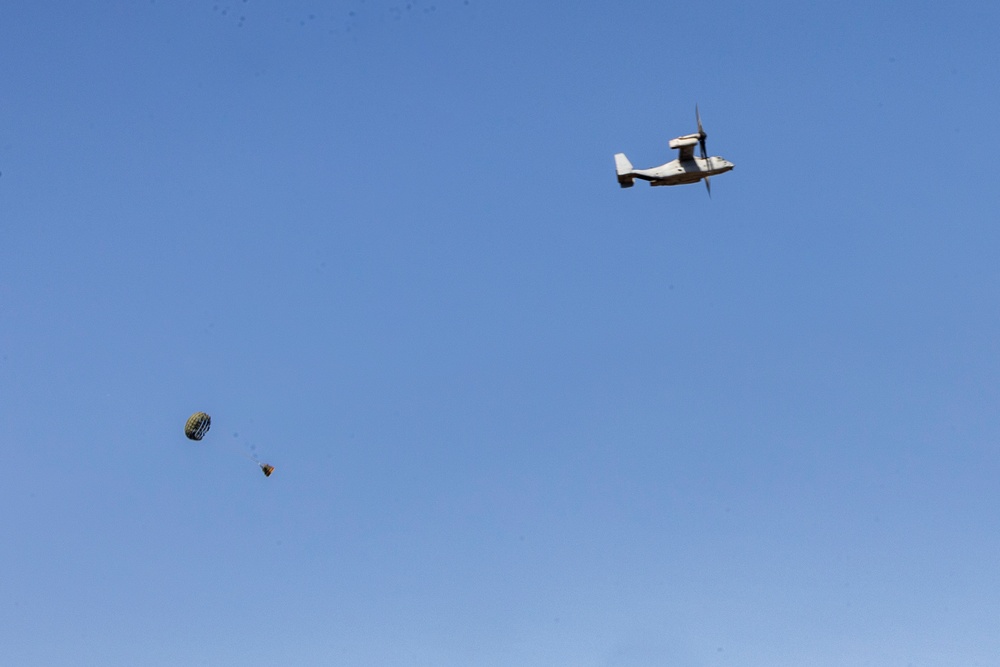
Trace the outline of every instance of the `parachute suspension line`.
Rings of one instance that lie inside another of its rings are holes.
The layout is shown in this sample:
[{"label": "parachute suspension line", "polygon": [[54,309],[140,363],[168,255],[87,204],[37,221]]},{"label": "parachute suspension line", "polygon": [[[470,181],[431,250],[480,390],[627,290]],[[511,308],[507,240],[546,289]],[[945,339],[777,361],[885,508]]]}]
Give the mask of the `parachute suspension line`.
[{"label": "parachute suspension line", "polygon": [[274,466],[263,462],[253,454],[247,452],[241,449],[239,453],[254,462],[262,471],[265,476],[268,477],[274,472]]},{"label": "parachute suspension line", "polygon": [[255,463],[259,464],[260,462],[256,456],[248,452],[244,449],[238,445],[233,444],[229,446],[231,450],[236,453],[249,459]]}]

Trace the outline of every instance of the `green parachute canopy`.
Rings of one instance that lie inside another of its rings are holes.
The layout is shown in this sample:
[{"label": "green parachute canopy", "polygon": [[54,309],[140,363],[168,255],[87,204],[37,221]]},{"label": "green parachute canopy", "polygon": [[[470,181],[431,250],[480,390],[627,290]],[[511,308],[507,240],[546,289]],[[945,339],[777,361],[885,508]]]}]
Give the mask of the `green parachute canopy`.
[{"label": "green parachute canopy", "polygon": [[185,434],[187,438],[197,441],[201,440],[209,430],[211,425],[211,419],[209,415],[203,412],[196,412],[189,417],[185,426]]}]

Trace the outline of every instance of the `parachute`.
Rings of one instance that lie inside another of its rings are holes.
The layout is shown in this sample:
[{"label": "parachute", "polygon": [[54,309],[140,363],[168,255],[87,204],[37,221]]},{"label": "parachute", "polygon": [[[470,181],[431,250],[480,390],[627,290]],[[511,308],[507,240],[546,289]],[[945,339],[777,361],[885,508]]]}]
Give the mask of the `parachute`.
[{"label": "parachute", "polygon": [[[184,431],[187,438],[194,441],[200,441],[206,435],[210,428],[211,424],[211,418],[207,413],[201,412],[194,412],[188,419],[185,425]],[[260,467],[264,475],[268,477],[274,472],[274,466],[260,461],[255,455],[239,450],[240,454],[250,459]]]},{"label": "parachute", "polygon": [[211,425],[211,419],[209,415],[203,412],[196,412],[189,417],[185,426],[185,434],[187,438],[196,441],[200,441],[209,430]]}]

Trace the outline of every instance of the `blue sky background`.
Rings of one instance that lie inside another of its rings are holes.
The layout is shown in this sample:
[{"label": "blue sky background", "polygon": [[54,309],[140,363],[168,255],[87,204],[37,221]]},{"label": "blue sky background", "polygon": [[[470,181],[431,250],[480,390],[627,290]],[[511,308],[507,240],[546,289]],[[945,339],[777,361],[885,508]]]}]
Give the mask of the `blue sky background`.
[{"label": "blue sky background", "polygon": [[[2,2],[0,7],[0,442],[6,474],[0,489],[0,638],[7,665],[522,665],[611,666],[994,665],[1000,652],[1000,413],[1000,234],[996,180],[1000,8],[994,2],[678,3],[357,0],[345,1]],[[669,138],[694,131],[694,103],[700,106],[711,152],[737,164],[712,186],[618,189],[611,155],[622,150],[640,168],[673,159]],[[196,409],[213,415],[213,429],[201,444],[183,439],[183,421]],[[276,465],[268,480],[240,452]]]}]

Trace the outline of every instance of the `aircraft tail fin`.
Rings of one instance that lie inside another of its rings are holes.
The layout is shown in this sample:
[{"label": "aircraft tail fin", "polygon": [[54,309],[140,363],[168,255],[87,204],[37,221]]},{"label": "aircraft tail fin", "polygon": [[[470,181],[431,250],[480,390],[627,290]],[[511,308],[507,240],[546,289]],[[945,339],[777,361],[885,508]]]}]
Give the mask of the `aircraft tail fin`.
[{"label": "aircraft tail fin", "polygon": [[615,160],[617,177],[619,183],[622,188],[632,187],[634,185],[633,166],[624,153],[619,153],[614,156]]}]

